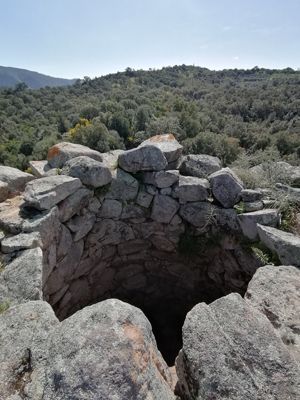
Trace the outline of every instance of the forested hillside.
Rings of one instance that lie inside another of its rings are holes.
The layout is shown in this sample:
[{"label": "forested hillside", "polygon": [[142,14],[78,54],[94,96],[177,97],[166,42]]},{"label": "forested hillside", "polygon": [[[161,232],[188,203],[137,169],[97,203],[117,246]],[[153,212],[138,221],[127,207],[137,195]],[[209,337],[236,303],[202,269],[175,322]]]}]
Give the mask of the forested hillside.
[{"label": "forested hillside", "polygon": [[219,156],[225,164],[230,164],[243,154],[256,155],[263,159],[265,154],[297,164],[300,158],[300,72],[291,69],[279,70],[260,69],[212,71],[203,68],[185,65],[165,68],[159,70],[135,71],[128,68],[125,72],[114,74],[91,80],[87,78],[68,87],[31,90],[19,84],[13,89],[0,89],[0,163],[26,169],[29,159],[43,159],[50,144],[64,140],[70,140],[87,145],[102,152],[117,148],[129,148],[137,145],[148,136],[172,132],[184,146],[184,151],[191,153],[205,153]]},{"label": "forested hillside", "polygon": [[24,84],[32,89],[36,89],[48,86],[52,87],[65,86],[73,84],[77,80],[73,79],[67,79],[57,78],[42,74],[32,71],[24,69],[9,67],[0,66],[0,87],[13,87],[19,84]]}]

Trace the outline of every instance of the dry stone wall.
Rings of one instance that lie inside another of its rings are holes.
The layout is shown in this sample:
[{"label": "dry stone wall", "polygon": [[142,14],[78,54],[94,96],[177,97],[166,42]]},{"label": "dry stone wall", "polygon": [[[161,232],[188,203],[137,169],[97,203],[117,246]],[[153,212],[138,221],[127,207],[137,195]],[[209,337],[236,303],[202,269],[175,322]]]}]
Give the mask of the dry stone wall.
[{"label": "dry stone wall", "polygon": [[[202,298],[208,301],[232,291],[243,292],[259,263],[243,251],[237,240],[240,230],[238,218],[233,206],[239,201],[243,185],[230,169],[221,169],[220,161],[210,156],[186,158],[183,169],[188,170],[191,162],[196,176],[182,176],[178,169],[168,169],[171,164],[179,164],[182,148],[172,135],[152,138],[137,149],[101,155],[80,146],[64,143],[55,146],[49,150],[49,165],[55,167],[55,176],[51,167],[43,177],[28,182],[18,205],[19,227],[13,230],[20,235],[2,239],[2,252],[9,255],[21,249],[34,247],[37,242],[41,244],[44,256],[43,277],[43,298],[53,306],[59,318],[63,319],[86,305],[106,298],[115,297],[134,302],[145,309],[150,308],[149,301],[162,302],[162,297],[179,303],[182,298],[187,298],[189,307]],[[205,248],[197,252],[197,239]],[[195,241],[195,248],[188,249],[190,239]]]},{"label": "dry stone wall", "polygon": [[[263,262],[245,248],[244,241],[263,240],[274,251],[282,255],[283,264],[298,265],[299,244],[294,236],[291,241],[279,230],[280,214],[276,209],[263,209],[263,193],[258,190],[248,190],[230,168],[223,168],[218,158],[205,155],[182,156],[182,147],[171,134],[152,137],[136,149],[101,154],[83,146],[61,143],[52,147],[45,162],[32,162],[32,169],[36,176],[0,169],[0,193],[4,202],[0,204],[1,253],[2,261],[0,275],[0,303],[3,307],[44,300],[50,304],[59,320],[63,320],[86,306],[107,299],[118,298],[142,309],[151,322],[159,346],[169,364],[173,364],[179,349],[182,345],[181,328],[187,312],[198,302],[209,303],[232,292],[244,295],[250,280]],[[196,377],[193,388],[186,375],[188,358],[182,359],[183,350],[178,363],[181,373],[178,389],[184,399],[196,394]],[[165,397],[158,391],[153,398],[174,398],[170,390],[172,380],[156,349],[151,351],[159,361],[163,382],[159,377],[159,385]],[[238,214],[233,207],[242,199],[251,212]],[[144,335],[150,335],[148,341],[153,342],[147,323],[143,320],[141,324]],[[67,323],[54,334],[59,336],[61,331],[69,341]],[[115,303],[109,303],[116,307],[131,315],[132,310]],[[137,333],[131,326],[124,331],[138,340]],[[75,313],[74,321],[87,318],[84,314]],[[55,382],[51,381],[50,395],[55,392]],[[14,179],[18,180],[16,190],[12,191]],[[69,381],[68,396],[73,393]],[[231,298],[239,304],[241,297]],[[284,239],[284,251],[279,248]],[[184,345],[193,346],[185,339]],[[155,375],[155,367],[150,373]]]}]

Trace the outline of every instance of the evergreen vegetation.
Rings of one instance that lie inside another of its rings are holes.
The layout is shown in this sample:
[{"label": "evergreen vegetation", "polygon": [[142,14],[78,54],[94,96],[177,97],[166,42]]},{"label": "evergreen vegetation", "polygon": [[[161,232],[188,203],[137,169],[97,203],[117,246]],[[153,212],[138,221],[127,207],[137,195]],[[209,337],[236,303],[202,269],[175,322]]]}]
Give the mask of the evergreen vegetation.
[{"label": "evergreen vegetation", "polygon": [[124,72],[109,75],[94,79],[85,78],[71,86],[52,88],[48,87],[33,91],[21,83],[12,89],[0,89],[0,164],[26,169],[30,159],[42,159],[46,157],[46,151],[52,144],[64,140],[68,140],[84,144],[102,152],[118,148],[132,148],[148,137],[155,134],[173,133],[183,145],[185,153],[204,153],[219,156],[225,165],[230,164],[243,154],[251,155],[260,154],[263,160],[264,152],[272,153],[292,163],[299,164],[300,152],[300,72],[291,69],[279,70],[270,70],[264,69],[211,71],[204,68],[184,65],[164,68],[160,70],[136,71],[129,68]]}]

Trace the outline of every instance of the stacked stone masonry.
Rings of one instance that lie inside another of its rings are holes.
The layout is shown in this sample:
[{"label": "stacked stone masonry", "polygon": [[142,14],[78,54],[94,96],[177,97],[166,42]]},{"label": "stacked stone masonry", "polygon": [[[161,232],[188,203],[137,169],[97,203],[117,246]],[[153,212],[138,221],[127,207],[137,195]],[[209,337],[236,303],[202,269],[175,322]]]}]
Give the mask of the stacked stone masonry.
[{"label": "stacked stone masonry", "polygon": [[[9,400],[30,399],[65,399],[69,398],[90,399],[174,399],[174,377],[157,349],[151,326],[139,308],[143,310],[152,323],[158,344],[170,355],[169,365],[182,347],[176,362],[178,378],[176,393],[183,399],[211,399],[217,392],[218,398],[247,399],[296,399],[299,393],[299,337],[295,326],[296,311],[291,312],[290,320],[281,320],[279,332],[270,315],[280,314],[281,302],[267,312],[258,288],[250,284],[246,297],[242,298],[252,277],[261,277],[263,268],[272,276],[271,267],[263,267],[261,260],[246,250],[243,241],[261,240],[278,255],[283,265],[295,265],[281,268],[290,272],[291,281],[280,278],[294,296],[293,308],[299,307],[299,288],[300,244],[297,235],[290,238],[280,231],[280,213],[275,209],[261,209],[263,194],[260,190],[248,190],[230,168],[222,168],[219,159],[205,155],[182,156],[182,147],[171,134],[151,138],[135,149],[101,154],[86,147],[68,143],[55,144],[49,151],[47,161],[30,163],[34,176],[0,166],[0,239],[1,243],[0,304],[9,307],[0,317],[4,320],[1,338],[6,343],[2,333],[9,331],[9,335],[16,335],[16,353],[0,349],[0,396]],[[244,334],[258,326],[255,354],[243,354],[243,344],[235,343],[240,355],[237,363],[230,347],[224,349],[229,363],[236,363],[237,384],[228,385],[228,377],[234,369],[216,363],[218,348],[218,334],[199,344],[192,333],[197,330],[206,337],[208,326],[213,333],[217,322],[227,335]],[[253,365],[261,375],[245,388],[240,389],[252,374],[246,365],[250,357],[258,357],[259,350],[265,346],[262,337],[267,332],[277,352],[278,374],[285,386],[277,385],[271,355],[267,354],[261,368],[257,359]],[[22,352],[31,347],[36,350],[31,365],[18,375],[14,368],[24,356]],[[184,320],[188,311],[182,338],[172,332],[172,320]],[[95,358],[85,359],[83,347],[89,354],[98,350],[107,355],[109,365]],[[21,325],[25,335],[32,329],[31,316],[36,321],[38,332],[35,339],[21,338]],[[234,206],[241,200],[250,205],[250,212],[238,214]],[[228,325],[222,313],[224,306],[227,313],[237,314]],[[195,373],[198,363],[208,364],[200,377]],[[282,338],[288,329],[293,342],[288,344]],[[80,369],[85,371],[88,381],[78,373]],[[9,322],[16,319],[16,326],[9,329]],[[92,338],[93,344],[86,345],[86,337]],[[77,324],[87,325],[85,333]],[[250,318],[241,323],[246,312]],[[76,347],[72,350],[72,340],[78,342]],[[96,329],[103,333],[103,339],[96,333]],[[116,353],[109,355],[111,345]],[[109,378],[109,374],[115,374],[116,379]],[[12,359],[10,366],[4,359]],[[106,376],[101,381],[97,374]],[[164,331],[159,340],[159,332]]]}]

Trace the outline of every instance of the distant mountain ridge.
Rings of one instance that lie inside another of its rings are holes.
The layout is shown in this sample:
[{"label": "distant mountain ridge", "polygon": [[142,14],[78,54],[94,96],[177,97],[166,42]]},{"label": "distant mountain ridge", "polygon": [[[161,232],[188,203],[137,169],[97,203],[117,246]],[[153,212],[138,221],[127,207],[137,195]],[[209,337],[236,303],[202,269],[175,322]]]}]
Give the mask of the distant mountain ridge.
[{"label": "distant mountain ridge", "polygon": [[29,70],[12,67],[8,67],[0,66],[0,87],[14,87],[16,84],[24,82],[29,88],[33,89],[37,89],[48,86],[51,87],[67,86],[71,85],[75,83],[76,79],[66,79],[53,77]]}]

